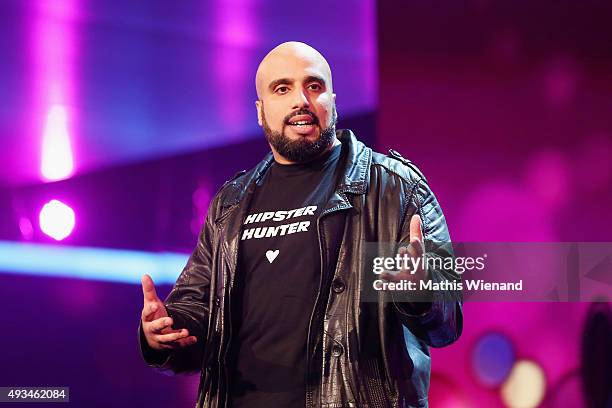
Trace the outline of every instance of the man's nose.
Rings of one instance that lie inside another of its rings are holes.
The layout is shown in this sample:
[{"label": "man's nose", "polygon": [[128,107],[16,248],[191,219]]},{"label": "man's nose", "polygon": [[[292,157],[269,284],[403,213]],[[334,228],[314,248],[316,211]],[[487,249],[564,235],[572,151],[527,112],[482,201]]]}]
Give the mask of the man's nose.
[{"label": "man's nose", "polygon": [[305,92],[301,89],[299,89],[295,94],[293,104],[293,109],[297,109],[307,107],[309,106],[309,101],[307,96]]}]

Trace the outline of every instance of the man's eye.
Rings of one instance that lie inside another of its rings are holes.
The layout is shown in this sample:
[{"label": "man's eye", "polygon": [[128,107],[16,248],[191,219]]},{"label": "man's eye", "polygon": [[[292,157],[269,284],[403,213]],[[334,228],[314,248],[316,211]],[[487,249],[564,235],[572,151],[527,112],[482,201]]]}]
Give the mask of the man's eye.
[{"label": "man's eye", "polygon": [[284,94],[285,93],[288,91],[288,87],[284,86],[280,86],[282,87],[278,87],[275,92],[278,93]]},{"label": "man's eye", "polygon": [[312,84],[308,86],[310,87],[309,88],[316,91],[321,90],[321,86],[318,84]]}]

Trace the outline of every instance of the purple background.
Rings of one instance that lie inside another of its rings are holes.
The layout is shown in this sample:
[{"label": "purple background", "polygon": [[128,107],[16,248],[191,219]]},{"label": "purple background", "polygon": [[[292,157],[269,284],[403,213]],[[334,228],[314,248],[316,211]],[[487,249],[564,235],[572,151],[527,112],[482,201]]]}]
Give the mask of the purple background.
[{"label": "purple background", "polygon": [[[379,97],[377,145],[381,151],[392,147],[417,164],[427,177],[446,214],[452,240],[465,242],[610,241],[612,190],[612,32],[609,23],[612,12],[610,3],[598,1],[511,1],[477,0],[452,2],[444,1],[378,2]],[[581,347],[588,304],[534,303],[466,303],[464,334],[452,347],[432,351],[432,383],[430,398],[431,407],[503,407],[498,388],[479,385],[472,352],[479,339],[491,332],[502,332],[515,346],[515,358],[535,360],[545,371],[547,392],[542,406],[583,407],[580,388]],[[609,334],[600,338],[612,349],[612,340]],[[600,375],[611,375],[603,367]],[[612,385],[607,379],[608,394]]]}]

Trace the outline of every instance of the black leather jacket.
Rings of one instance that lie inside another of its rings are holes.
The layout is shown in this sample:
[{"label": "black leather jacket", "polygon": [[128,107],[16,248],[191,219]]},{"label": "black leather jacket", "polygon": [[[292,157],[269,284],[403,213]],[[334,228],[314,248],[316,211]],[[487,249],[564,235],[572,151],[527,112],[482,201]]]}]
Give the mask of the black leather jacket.
[{"label": "black leather jacket", "polygon": [[[307,407],[427,407],[430,372],[429,346],[441,347],[456,341],[462,330],[462,301],[460,293],[436,292],[431,302],[418,304],[388,300],[381,295],[378,301],[362,301],[362,291],[365,242],[409,243],[409,218],[420,213],[425,241],[450,242],[445,220],[439,205],[423,176],[414,165],[392,150],[389,156],[374,152],[356,139],[351,130],[337,130],[337,136],[343,146],[341,179],[317,221],[321,253],[322,272],[320,289],[312,312],[307,343]],[[199,338],[195,345],[173,353],[155,351],[148,346],[140,329],[141,353],[149,365],[169,373],[201,372],[197,407],[225,407],[228,376],[225,363],[231,334],[230,307],[241,227],[255,183],[265,172],[273,161],[271,153],[253,169],[241,172],[224,184],[211,203],[197,246],[165,302],[169,315],[175,320],[175,327],[185,327]],[[453,271],[429,270],[433,281],[460,279]],[[450,245],[437,246],[438,256],[453,256]]]}]

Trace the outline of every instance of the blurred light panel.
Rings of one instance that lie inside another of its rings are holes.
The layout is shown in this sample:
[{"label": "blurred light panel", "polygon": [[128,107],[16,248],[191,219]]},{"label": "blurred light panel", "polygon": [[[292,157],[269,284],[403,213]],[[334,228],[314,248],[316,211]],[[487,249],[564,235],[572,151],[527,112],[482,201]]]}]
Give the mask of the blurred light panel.
[{"label": "blurred light panel", "polygon": [[[340,4],[317,16],[317,30],[312,29],[312,13],[294,13],[276,2],[253,0],[184,1],[168,12],[166,1],[150,0],[145,8],[138,2],[71,1],[14,1],[0,2],[2,49],[3,62],[0,66],[0,89],[5,91],[5,103],[0,106],[0,133],[7,148],[0,152],[0,161],[10,164],[0,168],[0,183],[19,185],[58,179],[100,169],[209,149],[255,138],[265,143],[261,129],[258,125],[254,102],[256,98],[254,79],[259,62],[273,47],[286,40],[301,40],[320,50],[332,66],[339,113],[342,119],[373,112],[376,108],[376,3],[372,0],[357,0]],[[328,1],[316,0],[308,5],[314,10],[328,10]],[[60,144],[43,142],[50,139],[60,140]]]},{"label": "blurred light panel", "polygon": [[523,360],[517,362],[513,367],[507,380],[503,385],[501,389],[501,397],[507,407],[512,408],[536,408],[542,401],[545,394],[546,385],[544,372],[538,364],[532,361]]},{"label": "blurred light panel", "polygon": [[39,219],[41,230],[47,235],[58,241],[63,240],[71,234],[75,225],[75,214],[72,208],[58,200],[51,200],[43,206],[40,212]]},{"label": "blurred light panel", "polygon": [[32,223],[29,218],[25,217],[20,217],[18,224],[21,235],[23,239],[28,240],[32,239],[34,230]]},{"label": "blurred light panel", "polygon": [[64,179],[71,175],[74,167],[73,162],[73,158],[68,128],[68,121],[66,109],[62,106],[54,105],[49,110],[42,142],[41,176],[48,181],[54,181]]},{"label": "blurred light panel", "polygon": [[140,284],[141,275],[145,273],[150,275],[156,284],[174,284],[187,261],[189,255],[176,253],[157,253],[82,247],[75,247],[35,244],[28,244],[5,241],[0,241],[0,271],[7,273],[75,278],[93,280]]},{"label": "blurred light panel", "polygon": [[472,368],[479,383],[488,387],[492,387],[500,385],[506,378],[510,372],[515,360],[515,354],[513,345],[510,339],[504,334],[495,332],[491,332],[484,335],[478,340],[472,352]]},{"label": "blurred light panel", "polygon": [[34,116],[40,117],[42,134],[40,138],[40,175],[43,181],[56,181],[70,177],[74,170],[73,154],[69,132],[69,120],[67,106],[74,106],[76,82],[73,77],[74,69],[78,61],[76,57],[78,53],[76,26],[75,22],[78,14],[80,0],[68,0],[60,2],[42,2],[34,6],[37,15],[32,21],[30,28],[32,35],[32,51],[35,70],[34,77],[38,85],[36,89],[37,110]]}]

